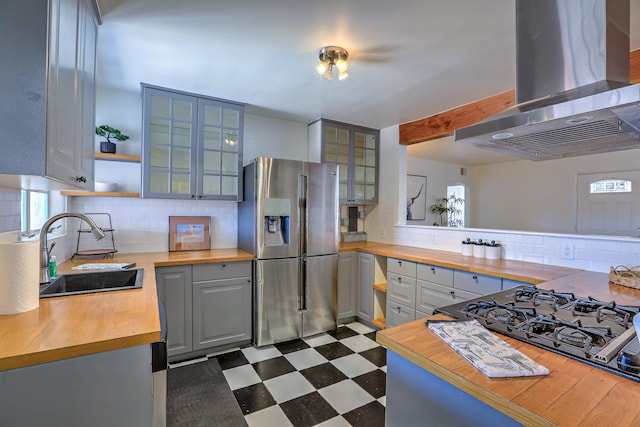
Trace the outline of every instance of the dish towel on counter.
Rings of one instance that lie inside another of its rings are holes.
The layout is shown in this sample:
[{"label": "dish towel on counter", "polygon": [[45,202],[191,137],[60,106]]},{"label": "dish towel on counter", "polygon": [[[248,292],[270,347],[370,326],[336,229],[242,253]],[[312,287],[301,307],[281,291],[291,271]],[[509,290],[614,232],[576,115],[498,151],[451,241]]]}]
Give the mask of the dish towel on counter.
[{"label": "dish towel on counter", "polygon": [[136,265],[136,263],[87,263],[81,265],[72,267],[72,270],[118,270],[127,269]]},{"label": "dish towel on counter", "polygon": [[489,377],[509,377],[545,375],[549,374],[549,370],[531,359],[486,329],[475,319],[459,321],[427,321],[427,327],[485,375]]}]

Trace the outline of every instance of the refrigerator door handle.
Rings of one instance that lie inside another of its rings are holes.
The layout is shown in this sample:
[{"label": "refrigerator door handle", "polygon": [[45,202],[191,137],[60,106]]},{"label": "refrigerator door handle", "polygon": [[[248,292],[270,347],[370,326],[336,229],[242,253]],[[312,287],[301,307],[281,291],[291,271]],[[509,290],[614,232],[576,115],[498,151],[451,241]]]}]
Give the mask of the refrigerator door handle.
[{"label": "refrigerator door handle", "polygon": [[299,215],[299,256],[306,256],[307,252],[307,191],[308,181],[306,175],[299,175],[298,183]]},{"label": "refrigerator door handle", "polygon": [[299,265],[299,297],[300,311],[307,311],[307,289],[306,285],[307,281],[306,273],[307,269],[307,257],[305,256],[301,258],[301,262]]}]

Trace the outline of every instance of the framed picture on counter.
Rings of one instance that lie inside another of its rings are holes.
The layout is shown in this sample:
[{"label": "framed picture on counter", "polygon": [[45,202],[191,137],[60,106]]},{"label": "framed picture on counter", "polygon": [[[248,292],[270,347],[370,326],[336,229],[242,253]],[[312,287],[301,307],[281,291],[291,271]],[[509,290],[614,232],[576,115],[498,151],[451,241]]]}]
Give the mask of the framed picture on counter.
[{"label": "framed picture on counter", "polygon": [[210,226],[210,222],[211,218],[207,216],[169,216],[169,251],[206,250],[211,249]]},{"label": "framed picture on counter", "polygon": [[407,183],[406,187],[407,195],[407,203],[406,220],[426,220],[426,190],[427,178],[426,176],[412,175],[407,175]]}]

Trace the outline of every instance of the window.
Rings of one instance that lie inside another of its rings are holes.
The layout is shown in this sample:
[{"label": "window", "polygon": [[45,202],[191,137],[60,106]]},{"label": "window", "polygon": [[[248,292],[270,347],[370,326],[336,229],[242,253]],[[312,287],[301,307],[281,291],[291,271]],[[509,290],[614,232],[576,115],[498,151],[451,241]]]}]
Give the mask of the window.
[{"label": "window", "polygon": [[632,183],[630,180],[614,179],[607,179],[594,182],[590,184],[589,193],[592,194],[615,193],[628,192],[632,192]]},{"label": "window", "polygon": [[49,196],[47,192],[28,190],[21,190],[21,231],[23,235],[31,235],[37,233],[46,221],[48,217],[49,209]]},{"label": "window", "polygon": [[449,227],[465,227],[465,187],[461,184],[447,186],[447,191],[448,205],[449,209],[447,215],[447,223]]}]

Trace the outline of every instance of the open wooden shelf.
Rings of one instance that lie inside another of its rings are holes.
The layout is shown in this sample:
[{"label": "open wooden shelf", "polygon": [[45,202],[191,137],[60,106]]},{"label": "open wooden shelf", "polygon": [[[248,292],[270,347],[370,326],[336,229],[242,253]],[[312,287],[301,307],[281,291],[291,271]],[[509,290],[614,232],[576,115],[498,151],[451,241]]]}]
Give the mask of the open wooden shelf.
[{"label": "open wooden shelf", "polygon": [[386,293],[387,291],[387,284],[386,282],[383,282],[379,283],[375,283],[372,288],[381,292]]},{"label": "open wooden shelf", "polygon": [[121,197],[136,198],[140,198],[140,193],[126,192],[95,192],[73,191],[61,191],[60,194],[64,196],[85,197]]},{"label": "open wooden shelf", "polygon": [[386,317],[383,317],[375,319],[372,322],[373,325],[381,329],[385,329],[386,327]]},{"label": "open wooden shelf", "polygon": [[95,159],[98,160],[116,161],[127,162],[134,162],[138,163],[141,161],[141,157],[136,155],[112,154],[108,153],[95,152]]}]

